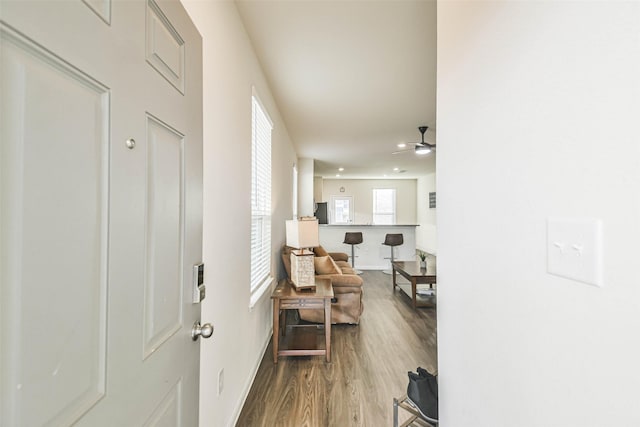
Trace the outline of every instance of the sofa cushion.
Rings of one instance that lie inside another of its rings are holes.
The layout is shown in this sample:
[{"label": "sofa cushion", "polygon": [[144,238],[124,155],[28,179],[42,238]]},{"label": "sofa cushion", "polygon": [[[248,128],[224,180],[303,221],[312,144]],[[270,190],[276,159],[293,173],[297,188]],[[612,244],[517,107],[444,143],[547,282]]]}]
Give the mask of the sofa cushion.
[{"label": "sofa cushion", "polygon": [[337,262],[347,262],[349,258],[349,257],[346,253],[340,252],[330,252],[329,255],[330,256]]},{"label": "sofa cushion", "polygon": [[331,280],[334,290],[339,287],[348,287],[361,288],[363,284],[363,280],[361,276],[348,274],[333,274],[321,275],[319,274],[315,276],[318,278],[327,278]]},{"label": "sofa cushion", "polygon": [[342,273],[344,275],[355,275],[356,273],[357,272],[350,267],[341,267]]},{"label": "sofa cushion", "polygon": [[316,257],[322,257],[329,256],[329,254],[322,246],[318,246],[313,249],[313,253],[314,252]]},{"label": "sofa cushion", "polygon": [[330,256],[323,256],[319,257],[314,257],[314,262],[316,274],[342,274],[341,270],[336,264]]}]

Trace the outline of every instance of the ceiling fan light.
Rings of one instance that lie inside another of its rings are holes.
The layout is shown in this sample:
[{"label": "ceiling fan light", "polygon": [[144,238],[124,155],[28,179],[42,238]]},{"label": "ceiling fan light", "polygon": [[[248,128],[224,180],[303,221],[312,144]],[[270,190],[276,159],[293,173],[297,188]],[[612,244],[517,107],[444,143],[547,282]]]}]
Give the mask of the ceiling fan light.
[{"label": "ceiling fan light", "polygon": [[422,146],[420,145],[415,147],[415,153],[419,155],[423,155],[427,154],[431,152],[431,148],[427,146]]}]

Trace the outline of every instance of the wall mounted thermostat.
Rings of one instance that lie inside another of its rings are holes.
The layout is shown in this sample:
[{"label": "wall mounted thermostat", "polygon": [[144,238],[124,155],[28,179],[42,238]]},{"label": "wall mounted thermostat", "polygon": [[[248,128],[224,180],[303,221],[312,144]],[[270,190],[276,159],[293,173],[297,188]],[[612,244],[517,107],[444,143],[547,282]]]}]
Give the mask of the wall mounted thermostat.
[{"label": "wall mounted thermostat", "polygon": [[193,303],[199,303],[205,298],[206,294],[206,288],[204,284],[204,265],[205,264],[201,263],[193,266]]}]

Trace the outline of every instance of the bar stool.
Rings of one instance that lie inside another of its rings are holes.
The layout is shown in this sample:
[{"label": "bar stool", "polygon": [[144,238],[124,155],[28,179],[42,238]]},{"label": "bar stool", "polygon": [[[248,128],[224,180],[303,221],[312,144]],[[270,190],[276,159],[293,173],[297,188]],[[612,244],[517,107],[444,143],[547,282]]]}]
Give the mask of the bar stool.
[{"label": "bar stool", "polygon": [[[386,234],[384,243],[381,244],[389,246],[391,251],[391,256],[390,258],[391,262],[391,266],[394,261],[394,246],[398,246],[403,244],[403,234]],[[388,270],[383,270],[383,273],[388,274],[392,274],[393,270],[393,266]],[[384,258],[387,259],[389,258]]]},{"label": "bar stool", "polygon": [[362,271],[355,269],[355,255],[354,246],[363,242],[363,237],[362,232],[346,232],[345,235],[344,242],[342,243],[351,245],[351,263],[354,270],[355,274],[361,274]]}]

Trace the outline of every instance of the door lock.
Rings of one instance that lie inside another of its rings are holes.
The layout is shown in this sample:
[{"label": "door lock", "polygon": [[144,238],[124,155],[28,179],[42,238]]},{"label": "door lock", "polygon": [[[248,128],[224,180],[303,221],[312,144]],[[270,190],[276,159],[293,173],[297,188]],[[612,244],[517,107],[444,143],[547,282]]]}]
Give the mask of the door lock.
[{"label": "door lock", "polygon": [[204,281],[204,264],[201,263],[193,266],[193,303],[200,303],[205,298],[206,292]]}]

